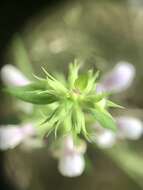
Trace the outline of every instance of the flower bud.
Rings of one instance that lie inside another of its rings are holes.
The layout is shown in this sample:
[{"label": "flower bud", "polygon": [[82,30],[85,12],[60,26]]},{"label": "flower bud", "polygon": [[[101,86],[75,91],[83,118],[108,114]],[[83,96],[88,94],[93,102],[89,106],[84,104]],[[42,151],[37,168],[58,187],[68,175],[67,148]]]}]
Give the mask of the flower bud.
[{"label": "flower bud", "polygon": [[102,129],[102,133],[101,130],[99,134],[98,132],[95,139],[96,139],[96,144],[101,148],[111,148],[116,142],[116,134],[113,132],[109,130],[105,130],[107,129],[103,130]]},{"label": "flower bud", "polygon": [[63,155],[59,160],[58,168],[60,173],[64,176],[69,177],[73,177],[80,176],[83,172],[85,167],[85,163],[83,155],[79,153],[70,153],[72,154]]},{"label": "flower bud", "polygon": [[61,155],[60,153],[58,160],[59,158],[58,166],[59,172],[64,176],[71,177],[75,177],[81,175],[83,172],[85,167],[85,163],[83,154],[85,153],[86,148],[86,144],[81,140],[78,145],[75,145],[74,142],[72,135],[67,135],[63,140],[63,144],[61,151]]},{"label": "flower bud", "polygon": [[135,69],[133,65],[127,62],[119,62],[110,72],[105,75],[101,81],[101,85],[100,83],[97,87],[97,91],[100,92],[107,91],[116,92],[114,93],[120,92],[127,89],[131,84],[134,78],[135,74]]},{"label": "flower bud", "polygon": [[5,150],[14,148],[21,143],[24,138],[24,134],[21,132],[21,128],[17,127],[19,126],[13,125],[10,125],[6,126],[2,126],[0,129],[0,149]]},{"label": "flower bud", "polygon": [[5,150],[14,148],[25,140],[26,140],[27,137],[31,137],[31,136],[35,135],[35,131],[32,125],[33,124],[26,124],[22,126],[21,127],[16,125],[9,125],[0,127],[0,149]]},{"label": "flower bud", "polygon": [[118,133],[119,138],[126,138],[132,140],[136,140],[140,138],[142,136],[143,132],[143,125],[141,121],[139,119],[131,117],[118,117],[117,119],[116,117],[118,128],[119,128]]},{"label": "flower bud", "polygon": [[1,70],[1,76],[2,80],[4,83],[5,84],[11,86],[9,85],[16,86],[20,86],[29,84],[30,82],[21,72],[20,70],[19,70],[15,67],[12,65],[8,64],[4,66],[3,66]]}]

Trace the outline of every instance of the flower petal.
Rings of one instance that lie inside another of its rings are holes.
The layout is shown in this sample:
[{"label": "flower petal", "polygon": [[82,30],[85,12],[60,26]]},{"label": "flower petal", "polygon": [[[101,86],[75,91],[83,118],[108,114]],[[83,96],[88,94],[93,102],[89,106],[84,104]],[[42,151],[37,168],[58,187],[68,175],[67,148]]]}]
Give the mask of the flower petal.
[{"label": "flower petal", "polygon": [[24,138],[25,134],[24,136],[23,133],[22,133],[20,128],[17,127],[19,126],[13,125],[7,125],[9,126],[4,126],[0,127],[0,149],[5,150],[14,148],[21,143]]},{"label": "flower petal", "polygon": [[63,156],[59,159],[59,161],[58,168],[60,173],[64,176],[69,177],[73,177],[80,176],[83,172],[85,167],[85,163],[84,158],[82,154],[74,153],[75,154],[71,154]]},{"label": "flower petal", "polygon": [[119,130],[118,129],[118,134],[119,138],[126,138],[132,140],[137,140],[142,136],[143,132],[143,123],[139,119],[131,117],[125,117],[124,116],[116,118],[117,123]]},{"label": "flower petal", "polygon": [[63,141],[63,146],[65,154],[67,151],[67,153],[71,151],[74,151],[74,144],[73,139],[71,135],[68,135],[68,137],[67,135]]},{"label": "flower petal", "polygon": [[96,138],[96,144],[101,148],[111,148],[116,142],[116,134],[110,130],[103,129],[102,132],[98,133],[100,134],[97,133],[95,140]]},{"label": "flower petal", "polygon": [[3,83],[7,85],[20,86],[25,85],[30,83],[30,81],[22,74],[20,70],[19,70],[15,67],[12,65],[8,64],[4,66],[3,66],[1,70],[1,75],[2,81],[5,82]]},{"label": "flower petal", "polygon": [[97,91],[100,92],[106,91],[110,91],[115,93],[120,92],[127,89],[131,84],[134,78],[135,74],[135,69],[133,65],[127,62],[121,61],[123,62],[119,62],[113,69],[113,70],[105,75],[101,81],[101,85],[100,83],[97,87]]},{"label": "flower petal", "polygon": [[86,148],[87,148],[85,141],[81,140],[78,142],[79,143],[75,145],[74,142],[72,135],[69,135],[65,137],[63,141],[63,148],[62,146],[63,151],[62,149],[63,154],[67,155],[72,153],[76,153],[83,154],[86,152]]},{"label": "flower petal", "polygon": [[27,138],[31,137],[35,135],[35,131],[33,125],[30,123],[28,123],[24,125],[20,127],[21,126],[13,125],[9,125],[0,127],[0,149],[5,150],[14,148],[21,143]]}]

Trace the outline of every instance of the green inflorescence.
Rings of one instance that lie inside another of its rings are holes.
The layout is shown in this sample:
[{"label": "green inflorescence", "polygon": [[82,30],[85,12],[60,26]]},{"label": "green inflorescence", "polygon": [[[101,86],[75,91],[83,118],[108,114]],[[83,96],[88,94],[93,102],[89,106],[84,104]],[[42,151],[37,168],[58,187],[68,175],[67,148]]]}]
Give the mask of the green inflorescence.
[{"label": "green inflorescence", "polygon": [[79,66],[78,61],[73,62],[75,63],[69,65],[69,72],[67,80],[62,76],[57,79],[51,75],[44,69],[43,70],[47,78],[41,78],[37,77],[37,82],[31,82],[31,84],[20,87],[9,87],[5,90],[12,95],[24,101],[29,102],[33,104],[40,105],[41,109],[44,108],[46,117],[41,123],[38,128],[42,136],[47,136],[50,132],[54,131],[56,137],[57,133],[64,134],[71,133],[76,136],[80,135],[84,136],[87,140],[90,140],[91,135],[89,127],[87,124],[88,117],[92,118],[93,122],[98,122],[103,128],[107,128],[116,131],[116,124],[111,114],[107,111],[108,107],[122,107],[108,100],[110,94],[105,92],[101,93],[97,92],[96,89],[99,77],[99,71],[95,72],[95,73],[91,70],[84,74],[79,74],[80,64]]}]

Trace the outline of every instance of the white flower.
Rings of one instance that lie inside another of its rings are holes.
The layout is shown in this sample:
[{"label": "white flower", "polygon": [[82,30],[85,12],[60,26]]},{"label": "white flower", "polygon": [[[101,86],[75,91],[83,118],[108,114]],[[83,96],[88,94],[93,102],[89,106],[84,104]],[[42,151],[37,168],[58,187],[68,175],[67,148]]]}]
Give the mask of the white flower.
[{"label": "white flower", "polygon": [[[94,126],[97,130],[96,135],[95,133],[96,138],[96,142],[99,147],[104,148],[110,148],[120,139],[125,139],[136,140],[140,138],[142,136],[143,132],[143,125],[141,121],[139,119],[127,116],[123,116],[125,117],[118,117],[114,119],[116,119],[117,127],[118,129],[116,133],[114,133],[110,130],[101,128],[100,126],[96,125]],[[117,64],[112,70],[103,77],[100,84],[98,84],[97,88],[97,92],[104,92],[104,91],[117,93],[122,91],[128,88],[131,84],[134,78],[135,74],[135,69],[133,65],[127,62],[123,61]],[[106,107],[106,100],[104,100],[103,104],[104,103]]]},{"label": "white flower", "polygon": [[86,150],[86,146],[85,144],[81,144],[80,147],[74,145],[73,139],[72,136],[67,136],[64,140],[63,145],[63,149],[60,156],[59,157],[58,167],[59,171],[63,176],[70,177],[75,177],[79,176],[83,173],[85,166],[85,162],[83,154],[84,154]]},{"label": "white flower", "polygon": [[143,132],[143,124],[139,119],[131,117],[127,117],[124,116],[116,118],[117,122],[118,130],[118,137],[122,138],[126,138],[132,140],[137,140],[142,136]]},{"label": "white flower", "polygon": [[109,148],[114,147],[112,146],[118,142],[118,140],[123,140],[127,139],[132,140],[138,140],[143,134],[143,125],[142,121],[136,118],[127,116],[123,116],[121,117],[114,118],[116,119],[117,127],[117,132],[115,132],[115,133],[108,129],[104,129],[97,125],[95,127],[97,130],[95,137],[96,135],[96,144],[101,148]]},{"label": "white flower", "polygon": [[60,172],[63,176],[72,177],[80,176],[83,172],[84,171],[85,163],[83,155],[78,153],[71,153],[73,154],[68,154],[61,157],[59,161],[58,168]]},{"label": "white flower", "polygon": [[[1,78],[4,84],[8,86],[21,86],[25,85],[30,84],[30,82],[28,78],[19,70],[14,66],[9,64],[8,64],[4,66],[3,66],[1,70]],[[16,107],[20,110],[27,114],[31,114],[33,110],[33,105],[30,103],[25,102],[20,100],[17,100],[16,103]]]},{"label": "white flower", "polygon": [[96,144],[101,148],[111,148],[116,142],[116,134],[110,130],[106,129],[102,129],[104,130],[98,134],[97,132],[96,139]]},{"label": "white flower", "polygon": [[15,86],[20,86],[29,84],[30,82],[23,74],[22,72],[12,65],[8,64],[4,66],[3,66],[1,70],[1,77],[4,84],[10,86],[10,85]]},{"label": "white flower", "polygon": [[101,83],[97,86],[97,91],[100,92],[107,91],[117,93],[127,89],[131,84],[134,78],[135,74],[135,69],[133,65],[127,62],[121,61],[122,62],[118,62],[114,68],[101,79]]},{"label": "white flower", "polygon": [[[14,148],[21,143],[27,138],[32,136],[35,135],[35,131],[32,124],[26,124],[21,126],[13,125],[1,126],[0,129],[0,149],[5,150],[9,149]],[[15,86],[21,86],[29,84],[31,82],[21,73],[22,72],[12,65],[9,64],[2,67],[1,72],[1,77],[4,84],[10,86],[10,85]],[[33,111],[33,105],[29,103],[24,102],[19,100],[19,101],[16,102],[17,107],[21,109],[23,111],[29,114]]]},{"label": "white flower", "polygon": [[34,136],[35,135],[35,131],[32,124],[26,124],[22,126],[21,127],[16,125],[12,125],[2,126],[0,128],[0,149],[5,150],[14,148],[25,140],[27,140],[25,139],[31,136]]},{"label": "white flower", "polygon": [[2,127],[0,129],[0,149],[4,150],[9,149],[15,148],[17,145],[21,143],[24,137],[22,133],[21,132],[20,128],[19,128],[16,126],[10,125],[12,126]]}]

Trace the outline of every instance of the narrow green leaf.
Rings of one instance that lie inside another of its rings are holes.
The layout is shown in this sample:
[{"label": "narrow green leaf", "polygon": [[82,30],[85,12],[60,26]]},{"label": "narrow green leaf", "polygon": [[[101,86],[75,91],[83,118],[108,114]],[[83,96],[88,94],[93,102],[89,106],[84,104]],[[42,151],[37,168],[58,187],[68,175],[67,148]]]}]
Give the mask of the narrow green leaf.
[{"label": "narrow green leaf", "polygon": [[110,115],[109,113],[108,115],[108,111],[106,114],[106,112],[99,109],[90,109],[91,112],[95,119],[100,123],[102,127],[113,130],[114,131],[115,131],[117,127],[116,128],[116,124],[114,120]]},{"label": "narrow green leaf", "polygon": [[63,123],[63,124],[65,128],[66,132],[70,132],[72,130],[72,126],[71,119],[72,121],[71,116],[71,112],[64,118]]},{"label": "narrow green leaf", "polygon": [[141,189],[143,189],[143,155],[136,151],[132,148],[127,145],[122,143],[123,144],[116,145],[116,147],[111,149],[105,150],[104,149],[104,153],[112,159],[118,166],[119,167],[132,179],[139,185],[140,185]]},{"label": "narrow green leaf", "polygon": [[[24,101],[29,102],[35,104],[49,104],[54,102],[57,101],[57,97],[54,95],[50,93],[49,94],[45,87],[42,83],[31,83],[33,84],[23,86],[21,87],[8,87],[5,91],[14,96]],[[46,90],[45,93],[42,91]]]},{"label": "narrow green leaf", "polygon": [[86,100],[84,101],[89,101],[93,103],[96,103],[109,96],[109,93],[105,93],[107,92],[103,93],[92,95],[94,94],[88,95],[86,96]]},{"label": "narrow green leaf", "polygon": [[98,71],[94,74],[92,70],[89,70],[88,73],[88,83],[87,83],[85,91],[87,95],[90,91],[91,91],[95,92],[96,82],[97,79],[99,75],[99,71]]},{"label": "narrow green leaf", "polygon": [[72,125],[74,130],[78,135],[81,131],[81,127],[82,129],[81,122],[81,118],[79,113],[78,108],[79,107],[75,106],[72,112]]},{"label": "narrow green leaf", "polygon": [[75,81],[78,77],[78,73],[80,66],[81,65],[79,65],[77,60],[75,60],[73,65],[71,62],[69,65],[69,74],[68,78],[69,86],[70,88],[74,88],[74,85]]},{"label": "narrow green leaf", "polygon": [[74,108],[73,112],[72,113],[72,124],[76,133],[79,134],[80,134],[81,130],[83,134],[86,138],[87,134],[87,133],[85,125],[85,119],[84,114],[82,110],[79,106],[80,105],[76,105]]},{"label": "narrow green leaf", "polygon": [[76,79],[74,84],[75,88],[79,89],[80,90],[84,90],[86,87],[88,83],[88,75],[87,74],[83,74],[81,75]]},{"label": "narrow green leaf", "polygon": [[107,100],[107,104],[106,102],[107,107],[119,108],[124,109],[124,107],[117,104],[109,100]]}]

